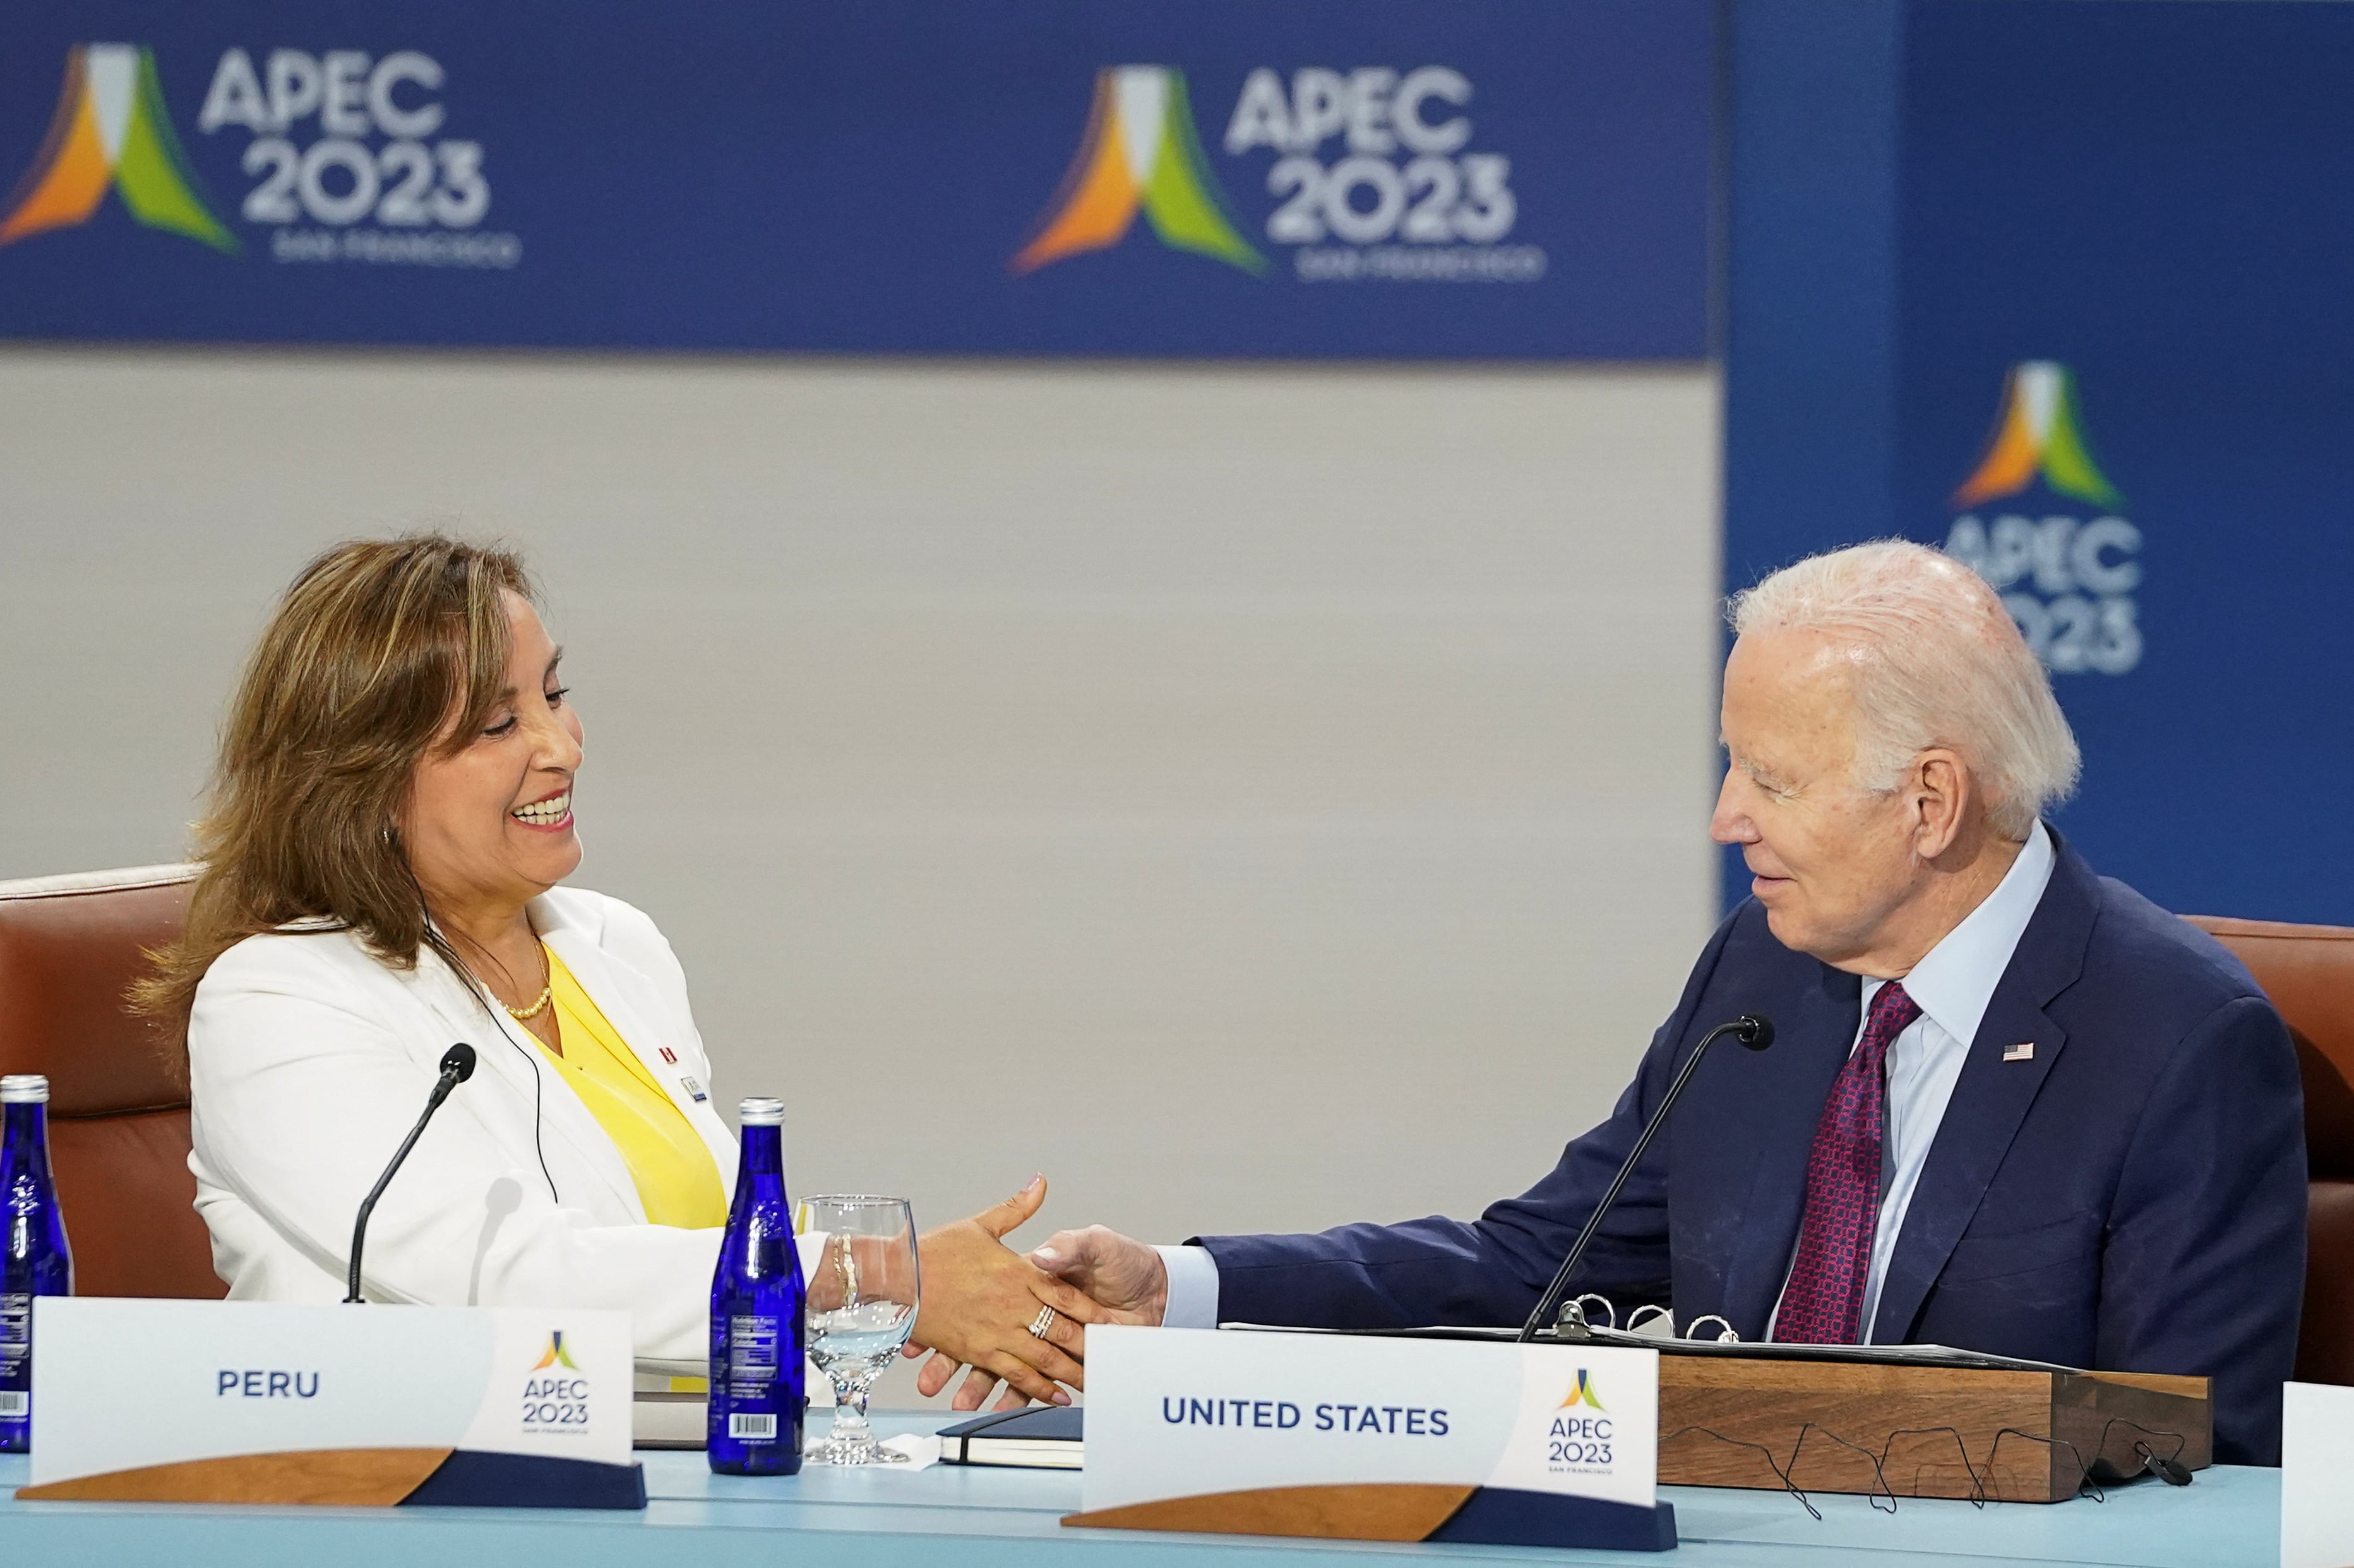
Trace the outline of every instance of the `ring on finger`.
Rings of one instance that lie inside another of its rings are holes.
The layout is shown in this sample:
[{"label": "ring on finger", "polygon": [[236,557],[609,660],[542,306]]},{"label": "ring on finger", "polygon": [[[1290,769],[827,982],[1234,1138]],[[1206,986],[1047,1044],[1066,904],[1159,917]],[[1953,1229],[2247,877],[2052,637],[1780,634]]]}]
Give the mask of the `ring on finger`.
[{"label": "ring on finger", "polygon": [[1036,1338],[1044,1339],[1051,1330],[1057,1318],[1056,1308],[1050,1305],[1042,1306],[1038,1314],[1028,1327],[1028,1333]]}]

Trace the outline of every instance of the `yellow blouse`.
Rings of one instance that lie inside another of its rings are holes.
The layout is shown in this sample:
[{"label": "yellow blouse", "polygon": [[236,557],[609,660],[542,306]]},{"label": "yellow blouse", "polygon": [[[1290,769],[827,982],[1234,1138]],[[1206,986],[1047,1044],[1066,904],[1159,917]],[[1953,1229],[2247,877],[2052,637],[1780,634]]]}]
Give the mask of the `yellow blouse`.
[{"label": "yellow blouse", "polygon": [[548,949],[548,974],[562,1045],[560,1055],[534,1038],[618,1147],[631,1172],[650,1223],[684,1228],[719,1227],[726,1224],[727,1209],[719,1174],[708,1148],[561,960]]}]

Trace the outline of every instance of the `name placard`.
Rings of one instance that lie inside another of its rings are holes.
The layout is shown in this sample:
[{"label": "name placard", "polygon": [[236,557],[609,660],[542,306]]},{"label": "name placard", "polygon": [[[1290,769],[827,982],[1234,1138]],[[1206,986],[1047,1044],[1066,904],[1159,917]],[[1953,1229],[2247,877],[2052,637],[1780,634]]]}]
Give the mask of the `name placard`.
[{"label": "name placard", "polygon": [[2281,1480],[2281,1562],[2284,1568],[2337,1568],[2354,1560],[2354,1502],[2344,1485],[2349,1465],[2354,1463],[2354,1388],[2291,1382],[2285,1385]]},{"label": "name placard", "polygon": [[611,1311],[320,1306],[91,1298],[43,1298],[35,1304],[31,1484],[18,1495],[37,1499],[643,1507],[642,1478],[631,1459],[631,1344],[628,1315]]},{"label": "name placard", "polygon": [[1083,1513],[1066,1522],[1114,1527],[1661,1549],[1673,1545],[1672,1515],[1656,1505],[1658,1354],[1649,1351],[1280,1333],[1090,1327]]}]

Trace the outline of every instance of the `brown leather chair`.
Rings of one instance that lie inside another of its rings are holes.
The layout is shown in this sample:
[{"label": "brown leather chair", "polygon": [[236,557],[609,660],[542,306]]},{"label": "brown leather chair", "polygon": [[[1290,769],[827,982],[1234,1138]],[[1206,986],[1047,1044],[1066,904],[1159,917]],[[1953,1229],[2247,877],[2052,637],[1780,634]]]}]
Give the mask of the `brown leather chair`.
[{"label": "brown leather chair", "polygon": [[2300,1381],[2354,1385],[2354,928],[2190,916],[2190,922],[2213,935],[2241,959],[2288,1023],[2300,1059],[2309,1171],[2308,1269],[2296,1375]]},{"label": "brown leather chair", "polygon": [[189,1098],[168,1063],[157,1026],[127,1012],[123,993],[143,967],[142,950],[172,938],[180,927],[195,867],[165,865],[0,883],[0,1073],[40,1073],[50,1078],[50,1151],[80,1295],[218,1298],[226,1289],[212,1271],[207,1230],[193,1210]]}]

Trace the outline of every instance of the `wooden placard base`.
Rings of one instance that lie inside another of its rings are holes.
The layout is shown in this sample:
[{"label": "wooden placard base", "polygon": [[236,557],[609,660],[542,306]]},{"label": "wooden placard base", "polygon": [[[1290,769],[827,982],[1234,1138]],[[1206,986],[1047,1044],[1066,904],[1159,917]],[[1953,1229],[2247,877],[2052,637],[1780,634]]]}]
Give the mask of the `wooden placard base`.
[{"label": "wooden placard base", "polygon": [[1678,1542],[1672,1504],[1638,1505],[1541,1492],[1453,1484],[1363,1483],[1288,1487],[1193,1496],[1064,1516],[1067,1527],[1394,1542],[1423,1542],[1637,1552],[1671,1552]]},{"label": "wooden placard base", "polygon": [[16,1498],[32,1501],[107,1501],[345,1506],[351,1507],[434,1506],[642,1510],[648,1503],[641,1466],[442,1448],[377,1448],[281,1452],[186,1461],[111,1472],[17,1489]]},{"label": "wooden placard base", "polygon": [[72,1501],[213,1502],[362,1507],[397,1505],[419,1487],[451,1457],[449,1449],[383,1448],[279,1453],[187,1461],[108,1473],[17,1489],[19,1499]]},{"label": "wooden placard base", "polygon": [[2101,1372],[2079,1374],[1670,1355],[1659,1359],[1659,1483],[1664,1484],[2052,1503],[2076,1496],[2085,1478],[2112,1481],[2142,1472],[2144,1447],[2195,1471],[2211,1463],[2210,1383],[2205,1378]]}]

